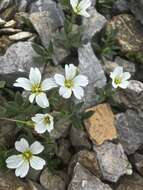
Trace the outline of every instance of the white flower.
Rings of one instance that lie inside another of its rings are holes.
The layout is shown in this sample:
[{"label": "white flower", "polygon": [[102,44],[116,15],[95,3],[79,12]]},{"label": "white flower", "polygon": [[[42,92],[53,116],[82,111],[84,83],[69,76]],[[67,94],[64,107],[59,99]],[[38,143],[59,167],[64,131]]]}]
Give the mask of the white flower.
[{"label": "white flower", "polygon": [[73,93],[77,99],[82,99],[84,95],[84,91],[82,87],[84,87],[88,85],[88,78],[86,76],[82,75],[78,75],[77,72],[77,67],[76,67],[72,64],[68,65],[65,65],[65,78],[63,75],[59,74],[55,74],[54,78],[57,84],[58,85],[60,86],[59,93],[61,96],[67,99],[71,97],[72,93],[73,91]]},{"label": "white flower", "polygon": [[129,81],[128,80],[131,76],[129,72],[123,72],[123,67],[118,66],[118,68],[117,66],[113,72],[111,72],[110,77],[112,80],[112,85],[114,88],[118,88],[119,87],[125,89],[126,89],[129,84]]},{"label": "white flower", "polygon": [[28,173],[30,166],[34,169],[36,170],[40,170],[43,169],[44,165],[46,164],[45,160],[44,160],[38,156],[34,156],[40,153],[44,150],[44,147],[37,141],[35,141],[30,147],[27,141],[23,138],[21,138],[20,141],[16,141],[15,143],[15,147],[17,151],[18,151],[22,154],[14,155],[10,156],[6,161],[7,167],[11,169],[16,169],[15,171],[15,175],[18,177],[24,178]]},{"label": "white flower", "polygon": [[91,0],[80,0],[82,1],[76,0],[70,0],[70,3],[72,7],[74,12],[78,15],[85,16],[86,17],[90,17],[90,16],[86,10],[87,9],[91,6]]},{"label": "white flower", "polygon": [[53,130],[54,126],[54,123],[53,118],[50,114],[46,113],[48,114],[36,114],[35,117],[32,117],[32,120],[34,123],[35,128],[34,128],[37,133],[41,133],[41,134],[46,132],[47,130],[49,133]]},{"label": "white flower", "polygon": [[29,95],[29,100],[32,104],[35,98],[36,99],[36,103],[41,107],[44,108],[49,107],[49,103],[48,99],[46,95],[46,91],[47,91],[57,86],[52,78],[46,79],[42,82],[41,81],[41,74],[39,69],[37,68],[31,68],[30,70],[29,79],[25,78],[18,78],[14,84],[15,87],[21,87],[27,91],[30,91],[31,93],[30,97]]}]

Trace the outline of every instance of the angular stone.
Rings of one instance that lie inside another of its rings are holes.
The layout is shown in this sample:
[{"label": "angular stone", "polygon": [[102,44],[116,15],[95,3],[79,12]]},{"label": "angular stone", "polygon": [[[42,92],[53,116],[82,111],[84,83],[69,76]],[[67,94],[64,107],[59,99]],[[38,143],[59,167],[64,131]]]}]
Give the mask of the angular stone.
[{"label": "angular stone", "polygon": [[117,138],[117,134],[115,126],[115,122],[113,113],[109,104],[100,104],[100,105],[93,107],[87,110],[88,111],[93,111],[94,113],[90,118],[85,121],[85,126],[90,138],[91,139],[93,143],[95,143],[99,145],[103,143],[107,140],[112,140],[116,138]]},{"label": "angular stone", "polygon": [[139,81],[134,80],[130,80],[130,82],[127,88],[127,89],[120,91],[119,92],[115,98],[115,101],[118,103],[123,105],[127,108],[135,109],[136,110],[140,112],[142,112],[143,108],[143,83],[142,83]]},{"label": "angular stone", "polygon": [[13,17],[14,17],[17,10],[17,8],[14,2],[12,1],[11,5],[9,6],[4,10],[0,13],[0,17],[5,20],[7,21],[11,19],[13,19]]},{"label": "angular stone", "polygon": [[40,177],[40,182],[42,186],[46,189],[53,190],[64,190],[66,189],[66,185],[64,179],[63,181],[62,177],[56,174],[52,173],[46,168],[45,171],[44,169]]},{"label": "angular stone", "polygon": [[116,189],[117,190],[143,190],[143,178],[141,178],[138,174],[134,173],[134,175],[130,176],[128,176],[124,177],[119,185]]},{"label": "angular stone", "polygon": [[21,30],[21,29],[7,28],[4,28],[0,29],[0,34],[14,34],[22,31]]},{"label": "angular stone", "polygon": [[83,29],[84,27],[83,34],[83,39],[90,40],[91,40],[93,36],[97,33],[101,31],[101,30],[104,26],[105,25],[107,20],[106,19],[106,18],[97,12],[95,8],[91,7],[88,12],[90,15],[90,17],[89,18],[83,17]]},{"label": "angular stone", "polygon": [[115,29],[117,30],[116,40],[117,38],[119,45],[120,46],[122,51],[126,53],[131,52],[138,52],[138,51],[142,52],[143,50],[143,37],[142,39],[143,33],[143,28],[141,24],[134,18],[135,17],[129,14],[123,14],[116,16],[111,19],[112,20],[108,22],[107,28],[108,30]]},{"label": "angular stone", "polygon": [[0,3],[0,13],[13,3],[13,0],[1,0]]},{"label": "angular stone", "polygon": [[58,146],[56,154],[63,162],[64,164],[68,164],[70,159],[72,155],[71,156],[70,149],[71,145],[69,141],[66,139],[60,139],[58,142]]},{"label": "angular stone", "polygon": [[10,171],[6,172],[2,171],[0,173],[0,189],[3,190],[28,190],[26,189],[30,190],[34,190],[30,188],[29,187],[26,183],[25,183],[20,180],[20,179],[15,176],[15,174]]},{"label": "angular stone", "polygon": [[114,61],[110,61],[104,58],[103,60],[104,62],[104,68],[105,72],[109,75],[111,71],[112,72],[117,66],[119,66],[123,67],[124,71],[128,72],[133,76],[134,76],[136,71],[135,64],[132,62],[126,60],[122,58],[117,56]]},{"label": "angular stone", "polygon": [[40,38],[42,42],[45,47],[48,47],[49,44],[56,31],[58,28],[63,26],[64,21],[63,20],[63,16],[58,10],[55,3],[55,7],[50,11],[43,12],[39,12],[31,13],[30,18],[31,23],[32,23],[35,28],[35,29],[39,35]]},{"label": "angular stone", "polygon": [[94,53],[90,43],[88,43],[82,47],[78,49],[79,69],[80,73],[85,75],[87,76],[89,80],[89,84],[88,85],[85,89],[85,95],[83,99],[82,100],[85,104],[84,103],[85,108],[88,108],[95,105],[96,103],[96,99],[95,101],[96,94],[95,89],[96,87],[101,88],[105,86],[106,84],[106,78],[103,70],[99,60],[97,58]]},{"label": "angular stone", "polygon": [[109,181],[112,182],[117,182],[120,177],[125,174],[131,175],[132,173],[132,167],[128,160],[126,155],[125,154],[122,146],[120,145],[122,144],[114,144],[110,142],[106,142],[100,146],[94,146],[94,151],[96,152],[98,160],[102,174],[104,179]]},{"label": "angular stone", "polygon": [[2,35],[0,38],[0,56],[5,54],[5,53],[7,49],[12,43],[12,42],[8,37],[7,35]]},{"label": "angular stone", "polygon": [[78,129],[73,126],[72,126],[70,130],[70,140],[72,145],[77,149],[91,149],[91,144],[89,140],[85,131]]},{"label": "angular stone", "polygon": [[143,176],[143,154],[136,153],[134,156],[134,164],[136,169],[140,174],[141,175]]},{"label": "angular stone", "polygon": [[117,117],[117,128],[120,142],[121,142],[123,146],[125,151],[129,154],[133,154],[135,151],[139,149],[140,145],[142,145],[143,143],[143,117],[142,113],[138,114],[136,111],[132,110],[128,110],[124,113],[117,114],[116,119]]},{"label": "angular stone", "polygon": [[120,13],[124,13],[129,11],[130,7],[129,2],[126,0],[118,0],[116,1],[115,2],[113,8],[114,8],[116,12]]},{"label": "angular stone", "polygon": [[87,150],[82,150],[80,151],[73,156],[69,164],[68,171],[68,175],[69,173],[70,177],[73,172],[74,168],[77,163],[77,162],[81,164],[82,166],[86,168],[92,173],[96,176],[100,178],[101,176],[101,174],[97,158],[95,152],[94,152]]},{"label": "angular stone", "polygon": [[34,35],[30,32],[19,32],[19,33],[12,35],[9,36],[9,39],[13,41],[16,41],[25,40],[33,36]]},{"label": "angular stone", "polygon": [[62,119],[60,120],[56,122],[55,121],[55,126],[53,130],[51,131],[50,136],[55,139],[64,138],[68,135],[70,126],[71,125],[70,121]]},{"label": "angular stone", "polygon": [[133,14],[135,15],[136,19],[138,19],[143,25],[143,0],[137,0],[139,1],[133,0],[131,0],[130,3],[130,8]]},{"label": "angular stone", "polygon": [[96,176],[93,175],[86,169],[78,163],[77,163],[75,168],[74,171],[73,177],[69,185],[67,190],[112,190],[109,185],[105,184],[99,180]]},{"label": "angular stone", "polygon": [[[3,80],[5,80],[11,83],[13,83],[15,79],[19,76],[23,76],[22,77],[26,74],[28,75],[29,71],[32,66],[36,67],[36,65],[37,64],[33,63],[33,56],[37,55],[36,54],[34,51],[30,42],[19,42],[10,46],[7,50],[5,55],[4,56],[0,56],[0,78]],[[41,70],[42,68],[44,66],[41,66]]]},{"label": "angular stone", "polygon": [[15,20],[11,20],[7,22],[4,24],[5,29],[6,28],[10,28],[15,26],[16,25],[16,21]]}]

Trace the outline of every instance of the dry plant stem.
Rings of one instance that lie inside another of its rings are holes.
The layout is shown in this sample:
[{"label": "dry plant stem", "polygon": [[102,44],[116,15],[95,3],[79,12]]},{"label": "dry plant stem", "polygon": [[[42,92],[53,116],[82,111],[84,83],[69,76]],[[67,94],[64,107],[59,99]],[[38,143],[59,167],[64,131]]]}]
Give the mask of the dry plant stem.
[{"label": "dry plant stem", "polygon": [[28,122],[19,120],[11,119],[3,117],[1,118],[0,119],[0,120],[4,120],[13,122],[17,122],[23,124],[28,125]]}]

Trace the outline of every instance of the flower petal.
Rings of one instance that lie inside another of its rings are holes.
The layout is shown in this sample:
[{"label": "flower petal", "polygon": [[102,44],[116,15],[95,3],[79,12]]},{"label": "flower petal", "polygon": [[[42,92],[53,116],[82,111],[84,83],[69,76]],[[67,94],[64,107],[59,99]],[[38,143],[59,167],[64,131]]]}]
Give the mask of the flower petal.
[{"label": "flower petal", "polygon": [[82,75],[78,75],[78,77],[77,75],[73,81],[74,82],[74,86],[83,86],[84,87],[88,85],[88,78],[86,76]]},{"label": "flower petal", "polygon": [[65,75],[67,80],[71,80],[72,79],[76,76],[77,72],[77,67],[72,64],[68,64],[70,65],[65,65]]},{"label": "flower petal", "polygon": [[116,84],[113,79],[112,84],[112,85],[115,89],[119,87],[119,84]]},{"label": "flower petal", "polygon": [[57,84],[61,86],[64,86],[65,78],[63,75],[59,74],[55,74],[54,78]]},{"label": "flower petal", "polygon": [[15,175],[18,177],[24,178],[28,173],[29,169],[29,163],[26,159],[15,171]]},{"label": "flower petal", "polygon": [[89,18],[90,16],[90,14],[85,10],[81,10],[79,14],[82,16]]},{"label": "flower petal", "polygon": [[30,149],[32,153],[33,154],[37,154],[41,153],[44,149],[44,147],[40,142],[36,141],[30,146]]},{"label": "flower petal", "polygon": [[39,69],[37,68],[31,68],[30,71],[29,78],[32,84],[39,84],[41,81],[41,73]]},{"label": "flower petal", "polygon": [[44,117],[45,114],[41,114],[37,113],[34,117],[31,118],[33,122],[38,123],[42,121],[43,121]]},{"label": "flower petal", "polygon": [[70,3],[74,10],[75,6],[76,8],[78,4],[78,0],[70,0]]},{"label": "flower petal", "polygon": [[57,87],[57,85],[54,80],[53,78],[48,78],[50,79],[45,79],[42,83],[41,85],[42,91],[46,91],[51,89]]},{"label": "flower petal", "polygon": [[73,89],[73,92],[76,98],[80,100],[84,97],[84,91],[82,87],[77,87]]},{"label": "flower petal", "polygon": [[35,128],[34,128],[37,133],[41,134],[45,133],[47,129],[45,125],[41,122],[42,123],[39,123],[35,124]]},{"label": "flower petal", "polygon": [[45,160],[37,156],[32,156],[32,158],[30,160],[30,164],[32,168],[36,170],[40,170],[43,169],[44,165],[46,164]]},{"label": "flower petal", "polygon": [[19,78],[15,81],[17,82],[13,84],[13,86],[18,87],[20,87],[28,91],[31,91],[31,87],[32,87],[30,80],[26,79],[28,78],[21,78],[23,77]]},{"label": "flower petal", "polygon": [[110,78],[114,79],[115,77],[120,76],[123,74],[123,67],[118,66],[118,67],[115,68],[113,72],[110,73]]},{"label": "flower petal", "polygon": [[83,0],[79,3],[79,8],[80,6],[81,10],[85,10],[91,6],[91,0]]},{"label": "flower petal", "polygon": [[71,97],[72,91],[71,89],[65,87],[61,87],[59,90],[59,94],[64,98],[67,99]]},{"label": "flower petal", "polygon": [[122,80],[124,81],[129,79],[131,76],[132,75],[128,72],[124,72],[122,76]]},{"label": "flower petal", "polygon": [[47,97],[45,93],[41,92],[43,93],[39,93],[36,97],[36,102],[41,108],[45,108],[49,107],[49,102]]},{"label": "flower petal", "polygon": [[119,87],[125,89],[128,87],[129,83],[129,81],[123,81],[120,85],[119,83]]},{"label": "flower petal", "polygon": [[29,146],[28,141],[23,138],[21,138],[20,141],[16,141],[15,144],[15,146],[16,150],[23,153],[25,150],[29,149]]},{"label": "flower petal", "polygon": [[23,157],[22,155],[13,155],[9,157],[8,157],[6,161],[7,167],[11,169],[14,169],[18,167],[24,162]]},{"label": "flower petal", "polygon": [[34,93],[30,95],[29,98],[30,103],[34,103],[33,102],[36,96],[36,94]]}]

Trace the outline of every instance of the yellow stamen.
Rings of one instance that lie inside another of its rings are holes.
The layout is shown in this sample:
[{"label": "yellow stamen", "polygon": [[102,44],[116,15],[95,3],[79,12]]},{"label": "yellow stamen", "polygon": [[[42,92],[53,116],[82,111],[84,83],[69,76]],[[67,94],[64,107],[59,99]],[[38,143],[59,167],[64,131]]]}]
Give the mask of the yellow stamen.
[{"label": "yellow stamen", "polygon": [[24,159],[29,160],[30,160],[30,159],[32,156],[32,154],[30,150],[26,150],[28,151],[23,152],[23,155]]},{"label": "yellow stamen", "polygon": [[65,80],[65,87],[70,88],[74,87],[73,86],[73,81],[71,80]]},{"label": "yellow stamen", "polygon": [[48,116],[47,115],[44,119],[44,123],[45,125],[50,124],[50,117]]},{"label": "yellow stamen", "polygon": [[38,93],[42,92],[41,85],[39,84],[34,84],[32,87],[32,93]]},{"label": "yellow stamen", "polygon": [[122,80],[121,78],[115,78],[114,83],[115,81],[116,86],[117,85],[121,84]]}]

